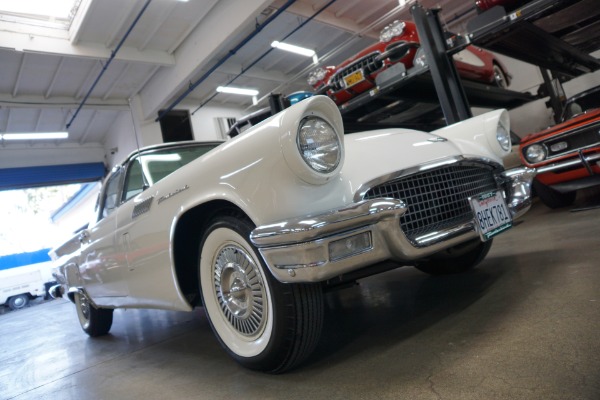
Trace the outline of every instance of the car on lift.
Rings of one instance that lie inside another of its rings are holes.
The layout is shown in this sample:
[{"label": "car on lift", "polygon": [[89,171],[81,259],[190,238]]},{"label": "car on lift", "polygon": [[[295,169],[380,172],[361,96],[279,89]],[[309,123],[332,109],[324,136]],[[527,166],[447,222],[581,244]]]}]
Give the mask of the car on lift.
[{"label": "car on lift", "polygon": [[[360,94],[368,91],[376,87],[376,79],[378,75],[394,66],[403,66],[403,71],[409,70],[416,63],[420,65],[426,65],[425,54],[421,48],[415,24],[409,21],[395,21],[382,30],[378,42],[364,49],[336,66],[329,66],[318,68],[310,72],[307,79],[308,84],[312,86],[316,93],[325,94],[331,98],[340,106]],[[491,53],[479,47],[471,45],[452,56],[457,70],[461,78],[505,88],[510,84],[511,75],[507,71],[502,62]]]},{"label": "car on lift", "polygon": [[502,159],[511,148],[508,112],[500,109],[429,133],[398,128],[345,134],[340,111],[332,100],[323,95],[307,98],[250,128],[244,134],[222,143],[180,142],[139,149],[114,168],[103,184],[94,216],[87,228],[51,252],[58,265],[54,273],[60,284],[51,289],[52,296],[66,296],[74,302],[81,328],[90,336],[104,335],[111,329],[114,308],[155,308],[188,312],[202,305],[216,337],[229,355],[248,368],[277,373],[293,367],[306,358],[318,344],[324,317],[323,291],[393,268],[409,264],[429,274],[447,274],[468,271],[484,260],[495,235],[507,230],[530,206],[529,184],[535,172],[527,169],[503,170]]},{"label": "car on lift", "polygon": [[600,85],[580,93],[567,100],[559,124],[537,133],[531,134],[523,138],[520,145],[520,155],[524,165],[537,169],[538,173],[533,183],[534,191],[543,203],[551,208],[557,208],[569,206],[575,201],[577,190],[593,186],[600,185]]},{"label": "car on lift", "polygon": [[478,0],[474,2],[478,11],[485,11],[490,9],[496,6],[500,6],[504,8],[504,9],[508,11],[513,10],[523,5],[529,1],[523,0]]}]

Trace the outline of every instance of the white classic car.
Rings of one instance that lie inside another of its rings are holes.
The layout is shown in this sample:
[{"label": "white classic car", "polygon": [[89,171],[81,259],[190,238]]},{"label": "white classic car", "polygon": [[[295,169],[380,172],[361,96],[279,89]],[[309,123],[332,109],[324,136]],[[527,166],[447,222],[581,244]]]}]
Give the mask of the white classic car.
[{"label": "white classic car", "polygon": [[277,373],[296,366],[310,354],[318,342],[324,316],[323,289],[404,265],[412,265],[432,275],[469,271],[483,259],[492,245],[492,237],[510,227],[513,221],[530,207],[530,184],[536,171],[524,168],[504,172],[501,160],[511,149],[508,114],[505,110],[494,111],[430,133],[401,129],[389,129],[345,135],[338,107],[327,96],[314,96],[288,108],[225,143],[186,142],[160,145],[135,151],[106,177],[93,221],[73,239],[52,251],[59,264],[55,274],[60,283],[50,291],[56,296],[66,295],[74,302],[82,329],[92,337],[109,333],[114,308],[153,308],[188,311],[202,305],[217,337],[229,355],[248,368]]}]

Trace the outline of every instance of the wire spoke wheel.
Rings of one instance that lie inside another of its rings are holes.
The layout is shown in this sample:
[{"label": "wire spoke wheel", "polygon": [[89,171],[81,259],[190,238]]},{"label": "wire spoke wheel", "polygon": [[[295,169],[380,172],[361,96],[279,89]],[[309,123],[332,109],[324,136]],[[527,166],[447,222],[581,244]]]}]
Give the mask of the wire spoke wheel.
[{"label": "wire spoke wheel", "polygon": [[264,306],[266,295],[262,277],[255,263],[243,248],[235,244],[228,244],[221,249],[216,258],[214,268],[214,286],[223,314],[234,329],[242,335],[251,338],[261,334],[265,324],[266,318]]}]

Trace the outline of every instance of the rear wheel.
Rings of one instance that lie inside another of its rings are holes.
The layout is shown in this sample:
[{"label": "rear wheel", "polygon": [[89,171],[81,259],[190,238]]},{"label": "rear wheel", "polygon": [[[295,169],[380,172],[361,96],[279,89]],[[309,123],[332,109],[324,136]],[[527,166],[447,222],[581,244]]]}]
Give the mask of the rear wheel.
[{"label": "rear wheel", "polygon": [[92,337],[101,336],[107,334],[112,326],[113,314],[113,309],[107,309],[97,308],[91,303],[86,295],[79,293],[75,293],[74,296],[75,304],[79,321],[82,328],[88,335]]},{"label": "rear wheel", "polygon": [[535,179],[533,182],[533,188],[535,192],[542,202],[543,203],[550,208],[560,208],[569,206],[573,204],[577,195],[575,191],[563,193],[557,191]]},{"label": "rear wheel", "polygon": [[220,216],[211,222],[201,242],[200,276],[203,302],[208,319],[216,336],[229,355],[245,367],[266,372],[279,373],[294,367],[305,359],[315,348],[320,336],[323,320],[322,286],[315,284],[283,284],[276,280],[264,264],[256,249],[248,240],[253,225],[243,216]]},{"label": "rear wheel", "polygon": [[485,257],[491,248],[493,240],[489,240],[485,242],[481,242],[479,238],[471,241],[448,249],[442,252],[436,254],[430,258],[415,265],[416,268],[423,272],[434,275],[439,275],[454,274],[466,272],[476,267]]}]

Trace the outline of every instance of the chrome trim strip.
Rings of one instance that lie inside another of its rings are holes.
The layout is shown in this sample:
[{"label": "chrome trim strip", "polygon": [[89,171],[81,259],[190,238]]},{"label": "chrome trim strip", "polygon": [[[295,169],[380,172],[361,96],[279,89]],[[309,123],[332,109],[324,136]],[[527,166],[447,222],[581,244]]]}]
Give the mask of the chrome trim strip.
[{"label": "chrome trim strip", "polygon": [[[538,174],[542,173],[551,172],[555,172],[575,166],[584,165],[584,162],[578,157],[572,159],[543,166],[536,168]],[[600,161],[600,153],[593,154],[584,156],[584,161],[588,163],[596,161]]]},{"label": "chrome trim strip", "polygon": [[148,198],[135,205],[132,212],[132,219],[134,219],[139,216],[149,211],[151,207],[154,197],[152,196]]}]

